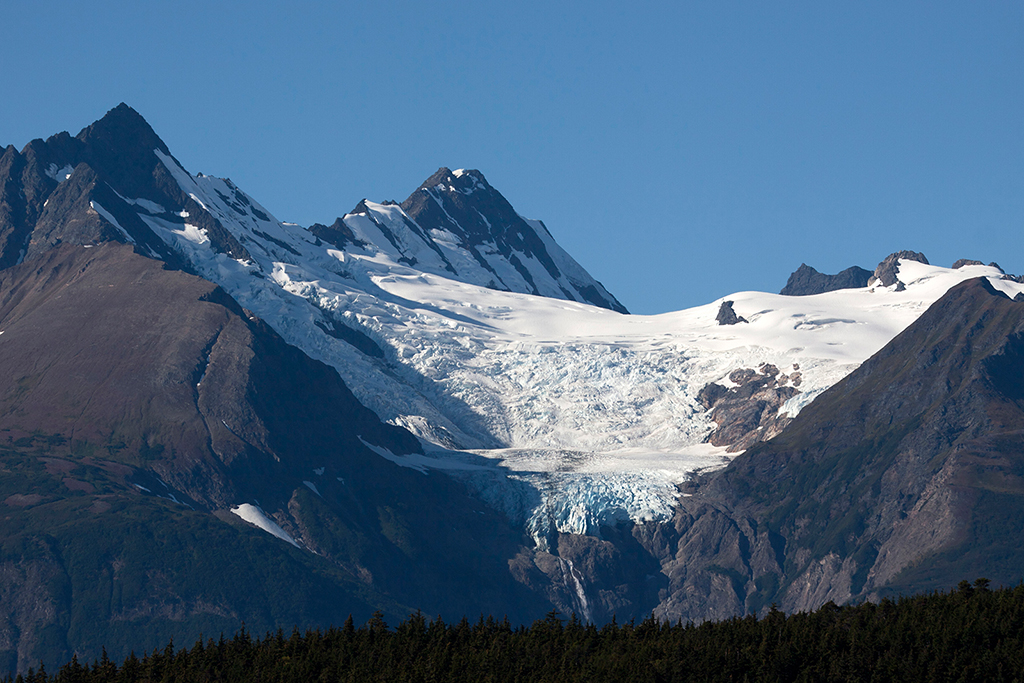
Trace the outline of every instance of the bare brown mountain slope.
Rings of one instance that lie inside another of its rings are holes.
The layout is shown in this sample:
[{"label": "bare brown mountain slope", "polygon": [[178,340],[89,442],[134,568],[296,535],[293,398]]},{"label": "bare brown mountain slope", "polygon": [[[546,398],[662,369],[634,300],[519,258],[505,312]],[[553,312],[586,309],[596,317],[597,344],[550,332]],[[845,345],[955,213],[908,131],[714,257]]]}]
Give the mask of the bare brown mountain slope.
[{"label": "bare brown mountain slope", "polygon": [[[22,668],[43,658],[98,655],[101,646],[118,655],[152,646],[172,635],[183,642],[245,624],[262,629],[340,623],[353,611],[363,618],[375,606],[397,619],[417,607],[455,619],[495,604],[522,621],[541,616],[550,606],[511,578],[507,562],[521,550],[522,533],[446,477],[400,468],[369,449],[365,443],[397,453],[418,452],[419,444],[407,431],[386,424],[357,402],[335,371],[292,347],[213,284],[135,253],[130,245],[110,241],[90,247],[61,244],[0,273],[0,464],[0,613],[14,639],[0,637],[0,663]],[[243,503],[258,506],[297,541],[298,549],[242,522],[228,510]],[[45,610],[27,609],[17,598],[28,591]]]},{"label": "bare brown mountain slope", "polygon": [[405,431],[385,425],[354,399],[333,370],[285,344],[267,325],[247,314],[216,285],[179,271],[165,270],[160,262],[137,256],[128,245],[105,243],[90,249],[75,246],[59,247],[0,274],[0,386],[7,388],[0,401],[0,428],[61,435],[72,448],[79,442],[106,450],[106,456],[135,466],[149,463],[167,482],[205,508],[221,508],[270,491],[285,471],[312,472],[326,453],[349,453],[344,466],[357,469],[381,458],[368,452],[358,437],[399,452],[417,452],[419,444]]},{"label": "bare brown mountain slope", "polygon": [[984,576],[1007,585],[1021,581],[1024,553],[1018,539],[1024,534],[1024,321],[1024,305],[1012,301],[979,279],[954,287],[896,339],[805,409],[781,435],[744,453],[682,503],[671,534],[663,533],[653,549],[661,554],[671,584],[658,612],[667,617],[705,618],[761,610],[772,601],[789,610],[812,609],[831,599],[838,603],[901,591],[917,591],[955,584],[961,578]]}]

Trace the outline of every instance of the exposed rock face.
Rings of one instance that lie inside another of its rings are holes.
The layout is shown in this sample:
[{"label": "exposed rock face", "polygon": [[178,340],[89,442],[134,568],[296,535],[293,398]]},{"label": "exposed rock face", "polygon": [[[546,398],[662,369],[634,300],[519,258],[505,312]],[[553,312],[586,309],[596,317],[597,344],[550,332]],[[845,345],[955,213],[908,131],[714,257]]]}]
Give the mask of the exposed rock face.
[{"label": "exposed rock face", "polygon": [[334,246],[339,250],[343,250],[349,245],[361,246],[364,244],[361,240],[357,239],[350,228],[344,223],[343,219],[339,217],[331,226],[326,226],[322,224],[316,223],[309,227],[309,231],[318,238]]},{"label": "exposed rock face", "polygon": [[792,374],[781,373],[775,365],[764,364],[757,370],[747,368],[735,370],[728,377],[735,386],[731,388],[712,382],[701,389],[698,399],[703,407],[711,411],[710,416],[719,426],[708,438],[708,442],[718,446],[728,446],[730,452],[745,450],[757,442],[769,439],[780,433],[791,420],[789,416],[778,412],[785,402],[800,392],[796,388],[801,382],[801,373],[795,368]]},{"label": "exposed rock face", "polygon": [[1024,530],[1024,347],[1024,308],[991,288],[984,280],[971,280],[952,289],[909,328],[853,373],[816,399],[777,438],[751,448],[681,503],[663,570],[671,581],[658,613],[669,619],[707,617],[762,610],[773,600],[786,610],[811,609],[830,599],[838,602],[954,585],[958,577],[984,575],[1006,584],[1020,581],[1024,552],[1018,541]]},{"label": "exposed rock face", "polygon": [[618,618],[650,613],[660,600],[659,595],[668,583],[660,571],[660,558],[649,548],[649,540],[658,543],[660,524],[639,525],[625,523],[614,527],[602,527],[602,538],[571,534],[558,534],[551,552],[538,549],[524,550],[509,564],[511,572],[517,579],[540,593],[558,609],[566,613],[574,613],[587,620],[602,623]]},{"label": "exposed rock face", "polygon": [[157,154],[173,159],[167,147],[139,114],[123,103],[73,138],[66,133],[30,142],[21,153],[9,146],[0,159],[0,268],[8,267],[62,243],[85,245],[111,240],[132,244],[138,253],[163,260],[175,267],[183,267],[181,260],[139,217],[137,206],[163,219],[183,225],[187,222],[204,232],[218,251],[236,259],[249,259],[248,253],[214,216],[181,189]]},{"label": "exposed rock face", "polygon": [[[480,266],[491,273],[493,288],[518,291],[504,283],[503,276],[487,258],[488,254],[495,253],[508,262],[533,294],[544,295],[537,285],[534,275],[520,257],[534,258],[561,289],[561,295],[570,300],[581,301],[623,313],[628,311],[598,282],[594,281],[566,254],[554,245],[543,223],[535,220],[536,228],[519,215],[507,200],[487,182],[482,173],[476,170],[453,171],[441,167],[400,205],[413,222],[411,230],[452,235]],[[387,236],[389,232],[386,226],[378,225]],[[365,207],[357,207],[354,213],[361,213]],[[434,241],[427,236],[425,242],[429,245]]]},{"label": "exposed rock face", "polygon": [[876,282],[885,288],[898,282],[897,271],[898,261],[901,259],[911,260],[926,264],[928,264],[928,260],[923,253],[908,251],[901,251],[888,255],[876,268],[872,277],[871,282]]},{"label": "exposed rock face", "polygon": [[857,266],[853,266],[833,275],[824,274],[805,264],[801,264],[799,268],[791,274],[785,287],[781,290],[779,294],[790,296],[801,296],[817,294],[842,289],[865,287],[872,276],[871,272]]},{"label": "exposed rock face", "polygon": [[719,309],[716,319],[719,325],[731,325],[748,322],[746,319],[736,314],[733,308],[734,301],[723,301]]},{"label": "exposed rock face", "polygon": [[[951,265],[953,269],[957,269],[971,265],[985,265],[982,261],[970,259],[959,259]],[[987,265],[996,269],[1005,274],[1005,272],[999,264],[995,262],[991,262]]]},{"label": "exposed rock face", "polygon": [[305,445],[287,434],[303,434],[295,420],[317,422],[307,405],[301,417],[284,405],[296,400],[336,412],[329,423],[358,424],[362,439],[383,443],[396,452],[416,452],[419,444],[404,430],[384,425],[356,401],[335,372],[284,343],[268,326],[247,314],[218,286],[182,272],[164,270],[160,262],[133,254],[131,248],[114,242],[87,249],[67,245],[49,251],[34,260],[0,273],[0,323],[4,328],[0,383],[0,428],[60,435],[67,439],[115,441],[127,462],[136,463],[140,453],[152,450],[176,454],[173,460],[156,465],[162,477],[193,504],[206,509],[223,508],[243,500],[280,498],[288,491],[273,491],[284,475],[278,469],[304,449],[363,453],[362,459],[375,460],[351,431],[341,429],[329,437],[322,427],[305,436]]}]

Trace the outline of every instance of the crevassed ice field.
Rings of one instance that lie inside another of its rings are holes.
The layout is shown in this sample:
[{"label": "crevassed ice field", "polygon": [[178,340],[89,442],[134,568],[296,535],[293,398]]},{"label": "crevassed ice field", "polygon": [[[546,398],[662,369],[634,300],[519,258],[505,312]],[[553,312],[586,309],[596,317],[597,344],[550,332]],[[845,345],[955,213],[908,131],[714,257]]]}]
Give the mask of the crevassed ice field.
[{"label": "crevassed ice field", "polygon": [[[668,519],[679,494],[676,486],[695,471],[723,467],[735,454],[704,443],[714,426],[696,396],[711,381],[727,385],[730,371],[771,363],[784,371],[797,365],[802,377],[801,392],[780,409],[791,416],[891,340],[955,283],[982,276],[1011,298],[1024,289],[991,266],[968,266],[955,270],[903,260],[898,274],[906,289],[875,287],[798,297],[742,291],[703,306],[654,316],[625,315],[573,301],[502,291],[445,276],[441,267],[431,267],[432,249],[420,248],[416,268],[399,261],[423,239],[409,230],[398,205],[365,204],[398,238],[391,242],[361,214],[344,220],[363,245],[337,250],[297,225],[280,222],[227,180],[184,172],[172,158],[157,153],[183,189],[217,217],[248,248],[253,260],[239,261],[214,251],[205,232],[148,201],[139,215],[206,278],[216,283],[307,354],[336,368],[358,399],[385,420],[406,427],[422,440],[426,454],[396,454],[368,443],[379,455],[425,474],[437,469],[465,479],[488,502],[523,523],[542,547],[553,531],[597,534],[600,525],[627,518],[636,521]],[[370,356],[323,330],[328,321],[365,332],[384,352],[384,359]],[[431,237],[452,263],[473,264],[453,235],[435,230]],[[722,300],[729,300],[748,323],[721,327],[715,318]],[[582,269],[556,245],[542,224],[530,221],[566,270]]]}]

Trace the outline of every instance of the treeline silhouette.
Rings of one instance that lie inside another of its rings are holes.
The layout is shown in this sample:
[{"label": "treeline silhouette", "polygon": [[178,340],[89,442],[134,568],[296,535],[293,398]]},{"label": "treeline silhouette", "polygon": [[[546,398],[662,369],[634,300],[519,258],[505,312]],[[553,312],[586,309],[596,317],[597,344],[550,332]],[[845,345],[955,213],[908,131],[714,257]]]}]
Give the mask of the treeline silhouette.
[{"label": "treeline silhouette", "polygon": [[132,654],[118,666],[105,656],[89,665],[73,659],[53,676],[40,667],[3,683],[269,682],[354,681],[422,682],[445,681],[601,682],[607,681],[1024,681],[1024,585],[990,591],[988,579],[962,582],[956,590],[840,607],[831,602],[814,612],[786,615],[773,608],[761,618],[747,616],[714,623],[672,625],[649,618],[640,623],[593,625],[553,612],[528,627],[514,627],[506,620],[487,618],[450,624],[415,613],[392,630],[378,614],[357,629],[350,617],[342,627],[253,637],[244,628],[231,639],[201,640],[190,648],[178,650],[172,645],[141,657]]}]

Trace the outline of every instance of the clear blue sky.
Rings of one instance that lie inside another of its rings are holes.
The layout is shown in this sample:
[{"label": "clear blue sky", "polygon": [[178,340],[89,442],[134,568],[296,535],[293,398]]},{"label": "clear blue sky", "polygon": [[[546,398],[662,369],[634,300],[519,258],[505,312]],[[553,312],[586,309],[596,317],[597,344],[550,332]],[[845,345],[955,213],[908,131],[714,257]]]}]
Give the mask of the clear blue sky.
[{"label": "clear blue sky", "polygon": [[281,219],[300,223],[329,222],[364,198],[402,200],[439,166],[479,168],[524,216],[543,219],[559,242],[633,312],[655,313],[697,305],[742,289],[777,291],[801,261],[829,273],[855,264],[870,268],[891,251],[914,248],[943,266],[960,257],[995,260],[1010,272],[1024,273],[1024,4],[1020,0],[979,2],[517,2],[435,3],[417,2],[40,2],[4,2],[0,48],[0,143],[17,145],[66,129],[73,134],[123,100],[141,112],[190,171],[230,177]]}]

